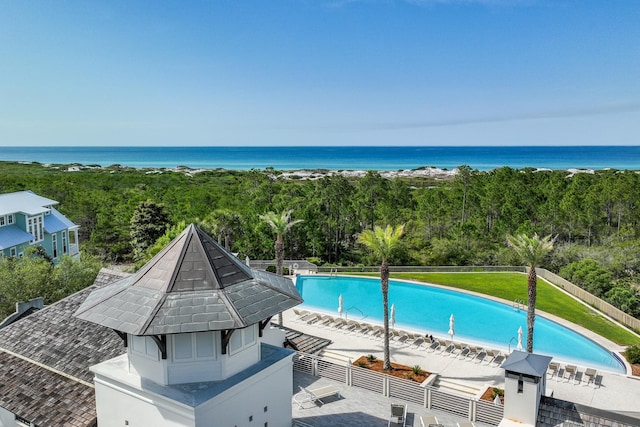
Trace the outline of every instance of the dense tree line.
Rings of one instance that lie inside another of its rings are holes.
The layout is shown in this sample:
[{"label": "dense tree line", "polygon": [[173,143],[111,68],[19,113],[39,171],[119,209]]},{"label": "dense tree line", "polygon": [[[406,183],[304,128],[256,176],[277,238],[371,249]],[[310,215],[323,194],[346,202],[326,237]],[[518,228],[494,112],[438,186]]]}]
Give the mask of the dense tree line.
[{"label": "dense tree line", "polygon": [[[169,227],[192,222],[199,223],[231,250],[254,259],[274,259],[273,231],[260,217],[268,212],[293,211],[291,218],[303,221],[284,236],[287,258],[308,258],[318,263],[340,265],[375,264],[370,252],[356,242],[358,234],[375,226],[406,224],[404,239],[389,264],[422,265],[510,265],[518,262],[506,244],[506,235],[522,233],[557,236],[554,251],[544,267],[569,276],[581,286],[601,288],[599,295],[638,315],[637,279],[640,268],[640,175],[633,171],[604,170],[593,173],[503,168],[485,172],[462,166],[455,178],[446,180],[386,179],[372,170],[360,179],[330,174],[318,180],[287,180],[276,170],[227,171],[212,170],[195,173],[191,170],[171,171],[140,170],[117,167],[84,169],[78,172],[35,164],[0,163],[0,193],[27,189],[60,202],[59,209],[80,227],[80,242],[83,249],[107,262],[131,262],[152,244],[145,237],[157,237],[158,230],[147,230],[150,234],[135,235],[132,218],[143,213],[148,217],[156,213],[141,210],[149,203],[161,206]],[[584,269],[607,272],[608,285],[595,284]]]}]

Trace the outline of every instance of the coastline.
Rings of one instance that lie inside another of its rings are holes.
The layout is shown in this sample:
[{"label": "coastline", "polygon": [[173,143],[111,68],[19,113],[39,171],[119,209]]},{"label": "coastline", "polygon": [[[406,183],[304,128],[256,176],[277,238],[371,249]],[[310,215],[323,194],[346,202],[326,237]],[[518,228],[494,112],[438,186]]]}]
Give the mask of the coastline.
[{"label": "coastline", "polygon": [[21,161],[60,165],[74,164],[107,167],[118,165],[140,169],[174,169],[185,165],[192,169],[214,170],[218,169],[235,171],[268,170],[292,172],[307,171],[384,171],[420,175],[417,171],[426,168],[433,168],[432,173],[423,175],[450,175],[450,172],[465,165],[476,171],[489,171],[505,167],[520,170],[602,170],[609,168],[617,170],[640,170],[640,145],[627,147],[605,146],[569,146],[547,147],[518,146],[508,147],[482,146],[453,147],[433,146],[409,147],[398,146],[390,147],[377,146],[343,147],[334,146],[294,147],[226,147],[221,146],[183,147],[148,146],[142,147],[6,147],[0,153],[0,161]]},{"label": "coastline", "polygon": [[[294,180],[307,180],[312,181],[335,175],[357,179],[364,177],[369,171],[377,171],[384,179],[394,179],[398,178],[411,179],[419,178],[439,180],[453,180],[459,173],[459,168],[447,169],[429,166],[415,169],[386,170],[344,169],[308,169],[278,170],[270,168],[257,170],[268,174],[275,179]],[[147,174],[161,174],[166,172],[183,173],[189,176],[208,171],[221,171],[230,172],[239,170],[222,168],[192,168],[188,166],[182,166],[162,168],[125,166],[117,164],[108,166],[90,165],[85,165],[74,163],[66,165],[48,164],[43,164],[36,162],[14,162],[21,164],[36,165],[56,169],[66,168],[66,172],[80,172],[84,170],[95,170],[130,169],[143,171]],[[570,168],[562,171],[569,173],[567,177],[571,177],[578,173],[596,174],[597,170],[593,169],[586,169]],[[535,172],[554,171],[549,168],[533,168]],[[240,172],[249,172],[244,169]],[[610,170],[606,168],[600,170]]]}]

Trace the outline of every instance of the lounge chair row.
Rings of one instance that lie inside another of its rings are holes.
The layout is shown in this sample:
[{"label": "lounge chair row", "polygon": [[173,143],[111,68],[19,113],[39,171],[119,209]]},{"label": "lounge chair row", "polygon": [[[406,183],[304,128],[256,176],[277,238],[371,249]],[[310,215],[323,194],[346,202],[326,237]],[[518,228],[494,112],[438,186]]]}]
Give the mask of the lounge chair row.
[{"label": "lounge chair row", "polygon": [[[391,343],[397,346],[402,346],[406,345],[417,349],[444,354],[466,360],[489,364],[494,363],[498,365],[504,361],[506,356],[500,352],[470,345],[437,339],[432,339],[425,335],[412,333],[407,331],[391,329],[389,333]],[[372,339],[382,339],[384,335],[384,328],[379,325],[374,325],[367,323],[304,310],[292,309],[296,315],[296,321],[303,322],[311,325],[330,328],[345,333],[357,333],[367,336]]]},{"label": "lounge chair row", "polygon": [[466,344],[442,340],[435,340],[426,347],[426,351],[437,352],[451,356],[462,360],[473,361],[477,363],[494,364],[499,365],[506,359],[506,355],[499,351]]},{"label": "lounge chair row", "polygon": [[547,372],[548,379],[555,378],[556,381],[568,382],[572,382],[577,385],[583,385],[587,386],[591,384],[595,387],[601,387],[603,377],[597,373],[597,370],[592,368],[586,368],[584,371],[579,369],[576,365],[570,364],[563,364],[556,362],[550,362]]}]

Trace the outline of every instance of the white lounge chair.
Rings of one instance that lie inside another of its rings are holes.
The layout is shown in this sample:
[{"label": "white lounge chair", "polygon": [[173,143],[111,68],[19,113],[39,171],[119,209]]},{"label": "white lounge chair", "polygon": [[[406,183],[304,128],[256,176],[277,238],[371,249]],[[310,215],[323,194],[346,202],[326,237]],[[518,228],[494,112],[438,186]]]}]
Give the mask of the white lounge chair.
[{"label": "white lounge chair", "polygon": [[587,378],[586,385],[588,385],[592,382],[594,381],[597,372],[595,369],[591,368],[587,368],[585,371],[585,375]]},{"label": "white lounge chair", "polygon": [[491,361],[491,363],[495,363],[496,365],[500,365],[506,358],[506,356],[505,355],[500,353]]},{"label": "white lounge chair", "polygon": [[303,387],[299,387],[301,391],[294,396],[294,400],[299,406],[299,408],[303,408],[304,403],[310,402],[315,404],[316,402],[325,403],[321,400],[327,397],[334,396],[341,397],[339,390],[335,387],[330,385],[314,389],[307,389]]},{"label": "white lounge chair", "polygon": [[420,420],[421,424],[422,427],[439,426],[440,425],[438,421],[436,416],[428,415],[424,415],[426,416],[420,416]]},{"label": "white lounge chair", "polygon": [[476,355],[474,359],[476,363],[481,363],[486,358],[487,354],[487,352],[483,350],[480,350]]},{"label": "white lounge chair", "polygon": [[391,404],[391,414],[388,423],[388,427],[392,425],[392,423],[396,425],[401,425],[404,427],[406,424],[407,404]]}]

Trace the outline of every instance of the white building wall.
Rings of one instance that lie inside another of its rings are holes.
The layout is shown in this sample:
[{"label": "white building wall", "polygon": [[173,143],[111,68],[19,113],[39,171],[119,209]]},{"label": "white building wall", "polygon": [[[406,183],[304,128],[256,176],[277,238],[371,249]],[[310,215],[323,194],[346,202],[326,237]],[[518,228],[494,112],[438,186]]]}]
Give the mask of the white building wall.
[{"label": "white building wall", "polygon": [[523,381],[523,389],[521,393],[518,393],[518,379],[506,376],[504,393],[505,397],[504,408],[504,419],[517,422],[523,425],[536,426],[539,399],[538,384]]},{"label": "white building wall", "polygon": [[226,426],[249,427],[263,427],[267,422],[269,427],[290,427],[292,422],[292,402],[293,383],[292,354],[253,376],[249,379],[235,386],[213,399],[196,408],[196,427],[221,427]]},{"label": "white building wall", "polygon": [[92,367],[95,377],[96,409],[100,427],[120,427],[124,426],[139,427],[261,427],[268,423],[268,427],[290,427],[292,418],[291,403],[293,380],[293,352],[242,381],[233,385],[195,408],[189,405],[152,391],[153,387],[145,387],[145,382],[128,371],[128,356],[123,355]]},{"label": "white building wall", "polygon": [[129,372],[139,377],[148,379],[159,384],[167,384],[167,371],[165,361],[159,358],[155,360],[133,353],[129,350],[127,354],[129,362]]},{"label": "white building wall", "polygon": [[223,378],[227,378],[247,368],[260,361],[260,345],[258,341],[252,345],[244,348],[238,352],[231,354],[221,355],[222,361],[222,374]]},{"label": "white building wall", "polygon": [[16,427],[17,425],[15,421],[15,416],[12,412],[8,411],[5,409],[0,407],[0,427]]},{"label": "white building wall", "polygon": [[183,427],[194,426],[193,409],[158,395],[150,393],[138,388],[134,388],[106,377],[96,375],[95,380],[96,407],[99,427],[121,427],[125,426],[134,427]]},{"label": "white building wall", "polygon": [[263,336],[261,340],[264,344],[265,343],[272,345],[276,347],[283,347],[286,337],[285,331],[277,327],[267,326],[263,331]]}]

